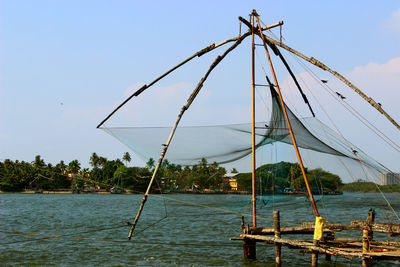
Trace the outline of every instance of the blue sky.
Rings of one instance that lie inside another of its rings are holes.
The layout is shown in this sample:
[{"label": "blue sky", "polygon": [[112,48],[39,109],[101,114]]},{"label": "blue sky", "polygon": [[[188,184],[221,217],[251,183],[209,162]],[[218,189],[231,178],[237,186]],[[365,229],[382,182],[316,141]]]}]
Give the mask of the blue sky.
[{"label": "blue sky", "polygon": [[[54,163],[78,159],[86,168],[92,151],[112,159],[121,156],[128,148],[94,127],[117,105],[125,99],[129,92],[148,82],[181,60],[213,42],[218,42],[237,35],[239,28],[238,16],[246,17],[254,7],[266,25],[284,20],[283,34],[286,43],[309,56],[313,56],[339,72],[356,79],[355,83],[379,100],[393,117],[400,122],[400,111],[398,104],[400,84],[399,80],[400,58],[400,3],[396,1],[177,1],[36,1],[1,0],[0,8],[0,161],[7,158],[31,161],[39,154],[48,162]],[[225,70],[216,70],[215,79],[205,85],[204,99],[208,98],[207,93],[218,96],[217,88],[250,86],[250,77],[247,72],[242,79],[240,67],[249,67],[249,38],[238,50],[237,54],[220,66]],[[218,50],[205,59],[201,58],[187,65],[186,69],[161,82],[158,88],[169,88],[180,95],[180,87],[193,87],[216,55],[224,50]],[[149,109],[152,120],[141,118],[143,123],[169,125],[182,104],[175,108],[164,108],[171,113],[171,118],[162,120],[156,116],[164,111],[158,106]],[[366,141],[364,145],[396,171],[400,171],[397,163],[398,153],[386,155],[384,151],[374,151],[378,143]],[[239,110],[244,107],[239,104],[243,97],[241,93],[234,94],[232,88],[229,99],[230,108]],[[390,132],[390,137],[400,143],[400,134],[383,122],[382,127]],[[134,119],[139,114],[128,114],[129,106],[121,116],[129,124],[135,124]],[[223,107],[228,104],[220,96],[209,102],[215,106]],[[383,88],[375,84],[381,77],[386,78]],[[143,164],[139,159],[134,158],[135,164]],[[373,121],[384,118],[370,116]],[[202,118],[201,123],[212,122]]]}]

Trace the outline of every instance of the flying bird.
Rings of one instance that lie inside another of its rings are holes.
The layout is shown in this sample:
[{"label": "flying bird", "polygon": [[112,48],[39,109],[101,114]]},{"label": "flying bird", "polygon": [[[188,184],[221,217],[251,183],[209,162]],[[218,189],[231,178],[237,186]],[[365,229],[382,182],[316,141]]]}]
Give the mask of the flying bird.
[{"label": "flying bird", "polygon": [[327,83],[329,81],[327,80],[321,80],[322,83]]},{"label": "flying bird", "polygon": [[337,97],[339,97],[343,100],[347,98],[338,92],[335,93],[339,96]]}]

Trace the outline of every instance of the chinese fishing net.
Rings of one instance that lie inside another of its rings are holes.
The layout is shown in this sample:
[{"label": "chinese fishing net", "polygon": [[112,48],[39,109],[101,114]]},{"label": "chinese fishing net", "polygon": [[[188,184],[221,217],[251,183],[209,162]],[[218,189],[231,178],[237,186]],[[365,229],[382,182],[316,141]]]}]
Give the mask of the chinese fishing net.
[{"label": "chinese fishing net", "polygon": [[[378,182],[380,175],[390,171],[381,165],[315,117],[299,118],[285,104],[295,137],[306,167],[311,168],[321,168],[340,175],[342,179],[353,180],[360,179]],[[165,158],[171,163],[183,166],[189,166],[197,164],[204,158],[210,163],[228,164],[250,158],[252,150],[251,143],[251,123],[246,124],[237,124],[206,126],[198,126],[178,127],[174,137],[169,147]],[[103,130],[129,147],[146,162],[149,158],[158,159],[172,127],[102,127]],[[275,90],[271,88],[272,104],[271,117],[269,121],[256,123],[256,148],[259,152],[263,147],[280,145],[283,151],[290,151],[293,157],[293,145],[279,97]]]}]

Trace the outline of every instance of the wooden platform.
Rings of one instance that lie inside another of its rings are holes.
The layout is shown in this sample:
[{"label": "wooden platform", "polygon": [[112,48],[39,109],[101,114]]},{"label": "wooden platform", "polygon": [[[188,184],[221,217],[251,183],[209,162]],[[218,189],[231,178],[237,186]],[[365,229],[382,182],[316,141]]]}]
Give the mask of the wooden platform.
[{"label": "wooden platform", "polygon": [[[263,242],[269,244],[274,244],[276,248],[276,260],[277,266],[280,266],[281,257],[280,246],[286,246],[290,248],[302,250],[304,252],[313,254],[312,266],[317,266],[318,254],[325,254],[328,260],[333,256],[342,257],[351,259],[356,258],[362,258],[362,266],[371,266],[373,261],[388,260],[400,261],[400,241],[383,241],[373,240],[373,232],[385,233],[392,237],[400,235],[400,224],[382,223],[374,222],[375,214],[371,211],[365,221],[355,220],[348,224],[325,224],[323,231],[324,235],[323,239],[319,241],[311,239],[297,239],[281,238],[281,235],[307,235],[314,234],[314,222],[303,222],[301,226],[293,227],[280,227],[279,216],[279,212],[274,210],[274,227],[253,227],[245,226],[242,218],[242,234],[236,238],[231,238],[231,240],[243,240],[245,258],[255,258],[255,246],[256,242]],[[358,238],[335,238],[335,232],[340,232],[347,230],[356,230],[364,233]]]}]

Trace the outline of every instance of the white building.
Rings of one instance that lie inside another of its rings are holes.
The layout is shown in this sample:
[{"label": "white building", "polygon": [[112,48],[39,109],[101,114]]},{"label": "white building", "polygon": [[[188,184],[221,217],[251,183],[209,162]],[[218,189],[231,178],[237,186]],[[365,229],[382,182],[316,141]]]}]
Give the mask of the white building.
[{"label": "white building", "polygon": [[383,185],[387,185],[400,184],[400,173],[384,173],[386,174],[381,174],[380,179],[380,184]]}]

